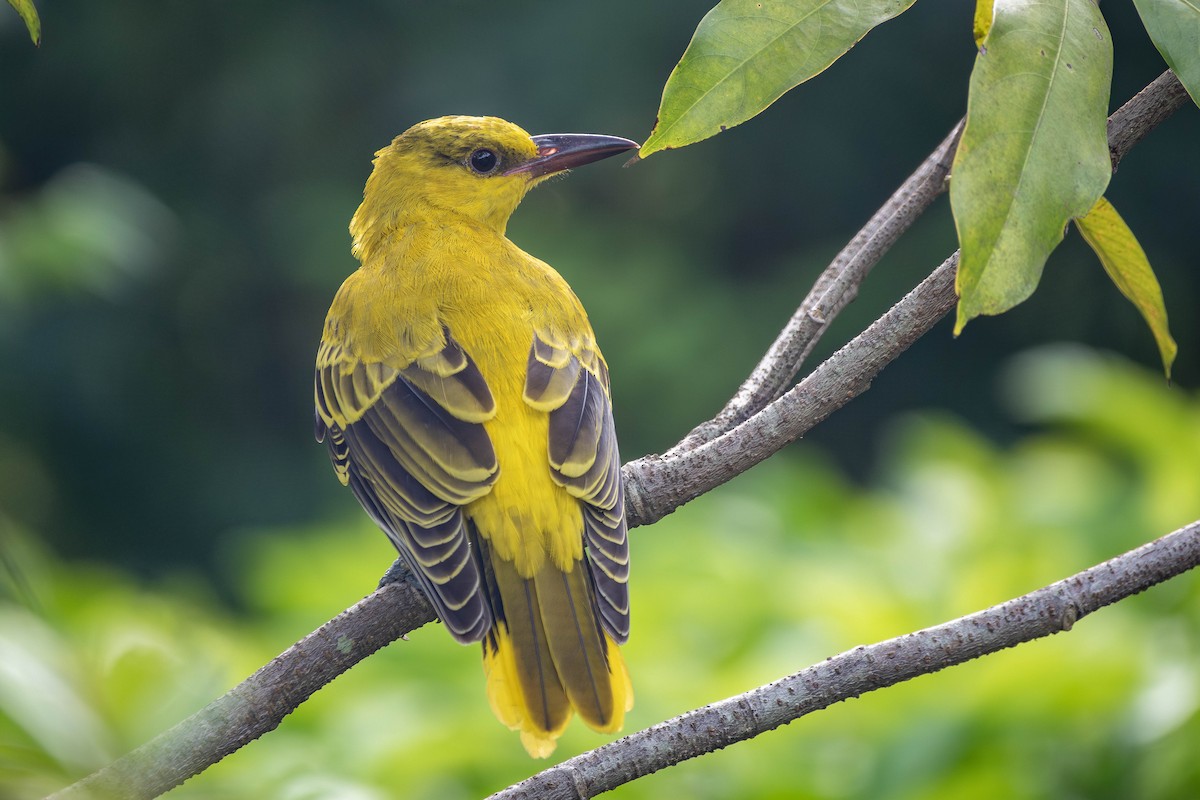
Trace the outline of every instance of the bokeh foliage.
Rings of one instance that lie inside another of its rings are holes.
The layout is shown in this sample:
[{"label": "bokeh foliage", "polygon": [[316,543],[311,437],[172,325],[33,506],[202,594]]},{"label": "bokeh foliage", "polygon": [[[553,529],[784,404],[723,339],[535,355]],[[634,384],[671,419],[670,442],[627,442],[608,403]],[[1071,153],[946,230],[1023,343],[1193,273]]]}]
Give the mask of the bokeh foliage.
[{"label": "bokeh foliage", "polygon": [[[710,3],[504,4],[462,2],[425,9],[380,0],[344,5],[131,3],[101,5],[65,0],[39,6],[48,40],[36,51],[16,14],[0,15],[0,550],[6,574],[0,620],[0,798],[51,790],[174,723],[369,590],[392,556],[310,440],[312,356],[328,299],[354,265],[345,228],[375,150],[412,122],[445,113],[496,113],[537,132],[585,130],[639,137],[649,132],[663,82]],[[1196,517],[1196,411],[1189,392],[1200,377],[1196,298],[1200,167],[1193,157],[1200,116],[1188,107],[1129,156],[1107,191],[1155,263],[1180,349],[1172,391],[1141,368],[1078,357],[1031,357],[996,381],[996,365],[1033,344],[1071,340],[1117,351],[1152,369],[1158,354],[1135,310],[1095,276],[1094,256],[1069,235],[1033,299],[1004,317],[978,321],[955,341],[946,325],[915,346],[864,395],[776,461],[634,536],[636,626],[629,654],[639,699],[629,725],[642,726],[805,665],[847,646],[928,625],[1046,583]],[[918,3],[827,71],[726,135],[624,171],[601,164],[533,193],[509,227],[515,241],[561,269],[588,306],[612,369],[624,456],[665,448],[725,401],[825,263],[960,116],[973,57],[971,4]],[[1187,578],[1103,613],[1070,634],[862,700],[624,790],[627,796],[1041,796],[1182,797],[1197,793],[1196,587]],[[476,656],[430,628],[370,659],[313,698],[275,732],[179,790],[178,797],[472,797],[526,775],[534,767],[487,710]],[[944,202],[885,260],[821,346],[827,352],[886,308],[956,246]],[[1118,47],[1112,100],[1118,104],[1158,74],[1162,63],[1130,4],[1105,4],[1105,16]],[[598,737],[573,729],[562,751],[590,748]]]},{"label": "bokeh foliage", "polygon": [[[891,424],[874,489],[862,489],[817,456],[776,462],[634,535],[636,634],[627,647],[638,696],[628,726],[635,729],[778,677],[846,648],[914,630],[1009,598],[1084,568],[1200,515],[1200,427],[1200,397],[1166,387],[1152,370],[1081,348],[1060,346],[1026,353],[1004,369],[1014,413],[1037,427],[1010,447],[998,448],[947,414],[910,415]],[[1082,621],[1070,632],[834,707],[776,732],[621,788],[614,797],[776,797],[1183,798],[1200,792],[1195,752],[1200,736],[1200,585],[1189,575]],[[14,797],[37,796],[139,743],[202,704],[358,596],[375,575],[368,555],[386,558],[386,546],[368,524],[261,531],[239,553],[238,591],[250,614],[233,619],[190,571],[149,583],[100,564],[66,564],[10,528],[28,591],[0,607],[0,636],[6,655],[0,678],[0,781]],[[276,731],[174,791],[170,797],[437,798],[476,797],[526,776],[536,765],[486,708],[478,656],[431,626],[387,648],[317,694]],[[559,747],[563,756],[599,744],[600,738],[575,724]],[[1111,413],[1104,398],[1118,398],[1144,410],[1138,415]]]},{"label": "bokeh foliage", "polygon": [[[221,581],[220,543],[247,525],[296,524],[357,513],[310,440],[312,359],[323,316],[337,285],[354,266],[346,230],[375,150],[416,120],[447,113],[497,113],[535,132],[586,130],[640,137],[650,130],[662,85],[708,5],[611,3],[599,14],[567,4],[512,2],[503,15],[483,1],[454,3],[430,12],[380,0],[339,8],[256,3],[216,16],[203,6],[138,2],[111,8],[64,0],[41,12],[50,44],[34,49],[16,13],[0,15],[0,485],[0,504],[72,554],[110,558],[146,571],[201,559]],[[724,403],[829,258],[961,116],[974,55],[969,4],[917,3],[818,77],[783,96],[768,112],[718,137],[622,171],[615,162],[586,169],[531,194],[509,228],[516,242],[563,271],[588,307],[614,374],[617,421],[626,458],[665,448]],[[990,396],[991,365],[1006,352],[1054,339],[1078,340],[1152,360],[1156,348],[1135,311],[1097,276],[1094,259],[1071,235],[1032,301],[955,339],[937,332],[877,381],[878,388],[808,436],[859,477],[868,471],[881,423],[892,412],[934,405],[948,407],[1000,438],[1014,435]],[[1200,135],[1200,115],[1189,107],[1134,152],[1107,193],[1156,265],[1183,354],[1173,376],[1185,387],[1200,378],[1196,321],[1179,312],[1197,292],[1197,228],[1176,222],[1200,215],[1200,166],[1184,157]],[[818,356],[861,329],[954,249],[956,236],[944,201],[888,257],[827,338]],[[1121,54],[1112,95],[1118,103],[1160,73],[1163,64],[1132,6],[1117,3],[1104,11]]]}]

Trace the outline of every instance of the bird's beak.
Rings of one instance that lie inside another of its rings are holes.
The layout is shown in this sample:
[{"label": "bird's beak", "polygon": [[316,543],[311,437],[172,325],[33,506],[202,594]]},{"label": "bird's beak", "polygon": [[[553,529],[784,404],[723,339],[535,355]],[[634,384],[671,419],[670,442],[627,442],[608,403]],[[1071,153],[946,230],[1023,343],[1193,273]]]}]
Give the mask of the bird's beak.
[{"label": "bird's beak", "polygon": [[535,178],[583,165],[640,147],[637,143],[621,137],[593,134],[550,134],[533,136],[532,140],[537,147],[537,156],[504,172],[505,175],[527,174]]}]

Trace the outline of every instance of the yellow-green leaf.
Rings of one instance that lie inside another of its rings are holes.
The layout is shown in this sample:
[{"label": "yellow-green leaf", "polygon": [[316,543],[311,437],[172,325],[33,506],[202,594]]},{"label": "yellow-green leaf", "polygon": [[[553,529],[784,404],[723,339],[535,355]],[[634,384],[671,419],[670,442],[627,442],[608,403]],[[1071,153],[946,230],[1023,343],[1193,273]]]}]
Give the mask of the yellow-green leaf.
[{"label": "yellow-green leaf", "polygon": [[38,14],[32,0],[8,0],[9,4],[16,10],[25,23],[31,38],[35,46],[39,46],[41,39],[41,26]]},{"label": "yellow-green leaf", "polygon": [[1135,0],[1134,4],[1153,42],[1167,63],[1188,92],[1194,102],[1200,105],[1200,0]]},{"label": "yellow-green leaf", "polygon": [[1024,0],[995,0],[991,27],[976,59],[969,90],[967,122],[952,169],[950,197],[961,249],[957,288],[960,297],[956,333],[975,315],[1002,313],[1027,298],[1035,289],[1048,256],[1061,240],[1070,219],[1085,214],[1102,194],[1111,175],[1106,133],[1106,117],[1112,68],[1112,46],[1107,29],[1094,0],[1063,0],[1035,3]]},{"label": "yellow-green leaf", "polygon": [[984,41],[990,29],[992,21],[994,0],[977,0],[973,24],[973,36],[977,47],[982,47]]},{"label": "yellow-green leaf", "polygon": [[1099,258],[1106,272],[1123,295],[1131,301],[1145,319],[1156,341],[1167,378],[1177,352],[1177,346],[1170,334],[1164,300],[1160,286],[1144,252],[1133,233],[1109,201],[1102,197],[1087,214],[1075,220],[1077,228]]},{"label": "yellow-green leaf", "polygon": [[790,89],[823,71],[875,27],[905,11],[916,0],[723,0],[701,20],[688,47],[665,84],[656,125],[638,154],[644,157],[661,150],[688,145],[714,135],[758,114]]}]

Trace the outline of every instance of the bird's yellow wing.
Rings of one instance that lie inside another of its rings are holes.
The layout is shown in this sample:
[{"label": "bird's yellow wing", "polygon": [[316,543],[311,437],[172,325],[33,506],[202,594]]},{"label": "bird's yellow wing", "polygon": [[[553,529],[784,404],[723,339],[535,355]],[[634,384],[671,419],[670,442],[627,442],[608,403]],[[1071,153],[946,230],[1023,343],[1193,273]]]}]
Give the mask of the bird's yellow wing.
[{"label": "bird's yellow wing", "polygon": [[336,342],[323,340],[318,353],[315,380],[316,438],[327,443],[336,473],[405,556],[448,630],[461,642],[480,641],[492,622],[481,584],[481,567],[470,549],[462,506],[487,493],[498,475],[497,459],[483,422],[495,415],[495,402],[479,369],[445,328],[441,341],[431,343],[423,355],[406,364],[364,363]]},{"label": "bird's yellow wing", "polygon": [[553,480],[581,501],[589,572],[596,596],[597,609],[602,626],[617,644],[627,641],[629,633],[629,603],[628,594],[629,556],[620,463],[610,400],[608,370],[602,357],[592,342],[570,342],[547,332],[536,332],[528,358],[524,398],[531,407],[549,413],[548,459]]}]

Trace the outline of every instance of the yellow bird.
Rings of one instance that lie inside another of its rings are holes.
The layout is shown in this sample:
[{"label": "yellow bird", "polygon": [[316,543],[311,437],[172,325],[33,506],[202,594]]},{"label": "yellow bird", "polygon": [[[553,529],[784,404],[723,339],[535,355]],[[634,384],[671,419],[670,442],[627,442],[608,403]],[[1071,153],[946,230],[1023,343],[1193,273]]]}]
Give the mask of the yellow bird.
[{"label": "yellow bird", "polygon": [[552,174],[639,147],[624,138],[583,134],[532,135],[498,118],[453,116],[418,123],[377,153],[361,204],[349,225],[360,268],[343,283],[328,313],[315,365],[316,438],[327,444],[336,473],[397,547],[453,637],[462,643],[482,642],[488,698],[499,720],[517,731],[531,756],[548,757],[574,711],[597,732],[616,732],[632,702],[632,687],[618,647],[629,634],[628,545],[618,451],[612,416],[607,368],[582,305],[561,275],[505,238],[507,221],[527,192]]}]

